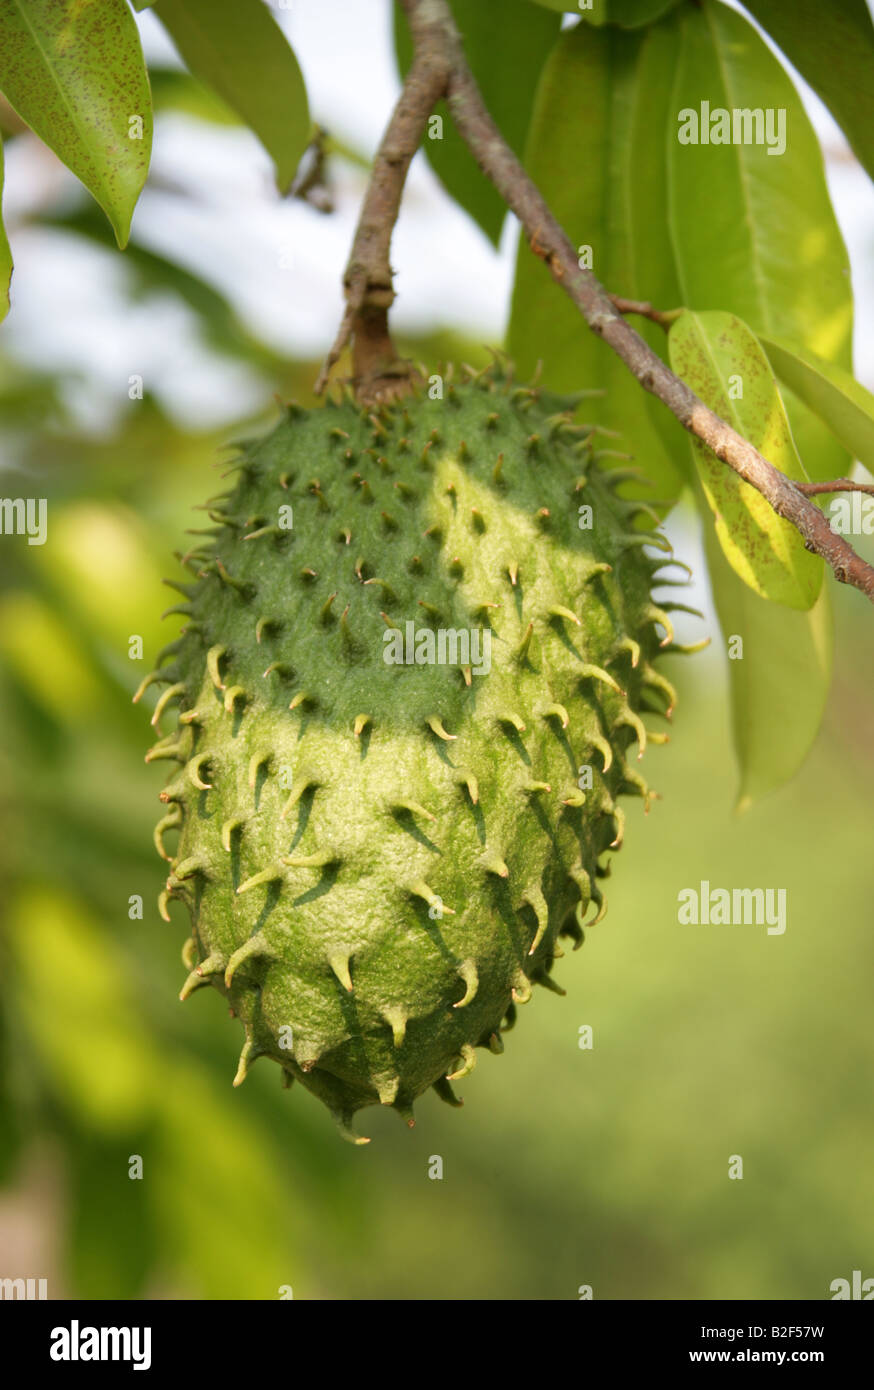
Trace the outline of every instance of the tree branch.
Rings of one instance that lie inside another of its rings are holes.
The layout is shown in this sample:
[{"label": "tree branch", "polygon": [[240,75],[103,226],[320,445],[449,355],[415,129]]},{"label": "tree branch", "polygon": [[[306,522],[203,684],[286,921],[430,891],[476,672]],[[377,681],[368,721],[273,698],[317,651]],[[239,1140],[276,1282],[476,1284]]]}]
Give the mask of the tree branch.
[{"label": "tree branch", "polygon": [[315,385],[316,395],[324,390],[331,370],[350,339],[353,347],[353,385],[361,400],[379,401],[404,393],[415,370],[397,356],[388,329],[388,311],[395,298],[390,261],[390,245],[409,165],[420,143],[432,109],[446,90],[448,75],[447,56],[440,48],[417,51],[376,156],[344,276],[346,308],[342,323]]},{"label": "tree branch", "polygon": [[[676,376],[630,325],[592,272],[579,267],[574,248],[489,114],[465,58],[447,0],[402,0],[413,38],[415,59],[377,158],[345,278],[347,310],[339,336],[317,384],[319,390],[351,332],[356,342],[369,325],[375,325],[375,351],[369,343],[355,375],[378,383],[387,379],[381,358],[391,355],[388,372],[398,378],[398,365],[388,337],[386,312],[393,298],[387,252],[406,171],[424,129],[432,104],[444,94],[455,123],[477,162],[519,220],[532,248],[582,313],[589,327],[613,349],[640,383],[675,415],[685,429],[706,444],[715,455],[764,496],[775,512],[796,527],[808,548],[824,559],[840,582],[854,585],[874,603],[874,569],[860,558],[799,486],[767,461],[755,448],[702,402],[686,383]],[[625,301],[629,313],[652,308]]]},{"label": "tree branch", "polygon": [[659,311],[648,301],[635,301],[611,294],[608,298],[621,315],[632,314],[645,317],[659,325],[667,332],[672,324],[683,312],[682,308],[669,311]]},{"label": "tree branch", "polygon": [[864,493],[874,496],[874,485],[857,482],[844,478],[840,478],[829,482],[809,483],[795,482],[796,489],[808,497],[816,495],[840,492],[857,492]]}]

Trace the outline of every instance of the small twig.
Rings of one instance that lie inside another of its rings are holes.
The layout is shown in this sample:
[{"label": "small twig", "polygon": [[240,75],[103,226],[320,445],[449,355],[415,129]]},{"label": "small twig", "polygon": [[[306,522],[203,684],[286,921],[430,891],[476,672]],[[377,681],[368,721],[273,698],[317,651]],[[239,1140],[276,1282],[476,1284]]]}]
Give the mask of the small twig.
[{"label": "small twig", "polygon": [[390,262],[390,245],[409,165],[420,143],[433,106],[446,90],[448,77],[447,56],[439,49],[431,51],[417,51],[374,161],[372,174],[362,208],[344,278],[346,308],[342,323],[316,382],[315,391],[319,395],[325,388],[330,372],[351,338],[353,349],[354,386],[361,399],[375,401],[403,392],[415,370],[397,356],[388,330],[388,311],[395,297]]},{"label": "small twig", "polygon": [[613,295],[609,295],[610,301],[620,314],[625,315],[631,314],[644,317],[659,325],[667,332],[670,328],[671,324],[677,320],[684,311],[680,308],[668,311],[660,311],[654,308],[652,304],[647,301],[636,301]]},{"label": "small twig", "polygon": [[840,478],[829,482],[809,483],[795,482],[796,489],[807,497],[823,494],[842,492],[857,492],[864,493],[874,496],[874,485],[857,482],[844,478]]}]

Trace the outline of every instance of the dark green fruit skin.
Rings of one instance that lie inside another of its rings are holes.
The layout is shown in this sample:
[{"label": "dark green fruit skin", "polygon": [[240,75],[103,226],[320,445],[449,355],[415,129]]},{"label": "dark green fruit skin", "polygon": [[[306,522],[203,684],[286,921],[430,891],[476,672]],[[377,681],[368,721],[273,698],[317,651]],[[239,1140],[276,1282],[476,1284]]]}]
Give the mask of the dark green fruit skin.
[{"label": "dark green fruit skin", "polygon": [[[185,995],[207,982],[224,993],[247,1034],[237,1081],[257,1056],[268,1056],[327,1104],[346,1133],[355,1110],[381,1101],[410,1118],[413,1099],[431,1086],[453,1101],[449,1080],[472,1069],[476,1045],[502,1050],[501,1036],[535,983],[548,984],[560,934],[581,942],[584,914],[602,915],[603,854],[621,840],[620,793],[649,794],[632,764],[646,737],[637,711],[673,705],[673,692],[651,665],[670,622],[649,596],[658,561],[643,550],[636,505],[616,496],[621,474],[603,472],[584,431],[551,399],[489,371],[433,400],[423,395],[373,411],[348,400],[289,414],[270,435],[243,452],[236,489],[214,505],[215,541],[188,557],[187,626],[157,678],[167,682],[159,718],[178,713],[179,726],[149,753],[179,764],[162,797],[168,808],[155,840],[171,867],[162,904],[181,898],[192,916]],[[490,674],[465,673],[456,665],[387,665],[385,632],[410,620],[420,629],[492,629]],[[578,768],[592,766],[592,789],[579,791]],[[579,528],[578,508],[592,506],[592,529]]]}]

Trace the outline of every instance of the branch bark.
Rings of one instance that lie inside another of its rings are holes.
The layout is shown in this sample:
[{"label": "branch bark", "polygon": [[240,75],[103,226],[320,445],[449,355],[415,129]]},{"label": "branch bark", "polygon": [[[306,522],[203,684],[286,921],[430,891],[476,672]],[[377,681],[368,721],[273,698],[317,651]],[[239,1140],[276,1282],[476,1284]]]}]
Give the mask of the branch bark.
[{"label": "branch bark", "polygon": [[874,496],[874,485],[857,482],[843,477],[832,481],[815,483],[795,483],[796,488],[806,496],[843,492],[859,492]]},{"label": "branch bark", "polygon": [[723,462],[764,496],[775,512],[796,527],[810,550],[822,556],[840,582],[852,584],[874,603],[874,569],[863,560],[802,490],[700,400],[687,384],[679,379],[624,318],[619,303],[629,312],[653,311],[652,306],[613,300],[590,270],[580,268],[573,246],[489,114],[467,62],[447,0],[402,0],[413,38],[415,58],[377,158],[345,278],[347,309],[337,340],[316,386],[320,390],[350,333],[365,345],[356,362],[356,378],[377,382],[403,379],[387,331],[387,310],[393,299],[388,254],[392,227],[398,211],[404,178],[434,102],[445,95],[453,120],[479,166],[520,221],[530,245],[579,309],[589,327],[616,352],[644,389],[661,401],[690,433],[702,440]]},{"label": "branch bark", "polygon": [[668,333],[672,323],[683,313],[682,308],[669,311],[659,311],[648,301],[637,301],[610,294],[610,301],[620,314],[625,315],[631,314],[644,317],[659,325]]},{"label": "branch bark", "polygon": [[390,245],[409,165],[419,146],[434,105],[445,92],[449,76],[447,56],[441,48],[418,49],[377,154],[361,211],[343,281],[346,300],[345,314],[315,386],[316,395],[324,391],[330,372],[350,340],[353,348],[353,387],[361,400],[377,402],[406,392],[415,373],[412,365],[397,356],[388,328],[388,312],[395,298],[390,261]]}]

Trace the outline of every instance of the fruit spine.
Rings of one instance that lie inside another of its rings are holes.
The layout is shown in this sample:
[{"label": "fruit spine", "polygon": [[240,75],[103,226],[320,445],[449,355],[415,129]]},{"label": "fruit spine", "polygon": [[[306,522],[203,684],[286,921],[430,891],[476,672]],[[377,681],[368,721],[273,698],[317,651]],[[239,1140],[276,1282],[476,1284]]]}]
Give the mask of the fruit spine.
[{"label": "fruit spine", "polygon": [[164,682],[152,722],[158,726],[176,705],[177,727],[146,755],[176,764],[154,841],[171,868],[159,909],[180,898],[192,915],[182,998],[208,984],[225,994],[246,1031],[236,1084],[259,1056],[268,1056],[327,1104],[348,1138],[354,1111],[374,1102],[392,1106],[412,1124],[412,1100],[429,1087],[455,1105],[452,1083],[473,1070],[478,1045],[496,1052],[535,983],[563,994],[550,975],[563,936],[581,945],[584,927],[603,917],[603,854],[623,842],[621,794],[652,795],[627,756],[647,743],[641,711],[671,714],[675,693],[652,661],[672,639],[670,618],[649,591],[668,548],[650,508],[617,495],[630,470],[606,471],[591,427],[574,423],[574,402],[521,386],[497,367],[447,383],[442,400],[419,395],[389,406],[364,409],[349,396],[308,412],[292,406],[272,434],[241,452],[237,487],[206,504],[213,527],[184,559],[195,580],[180,585],[186,627],[141,686]]}]

